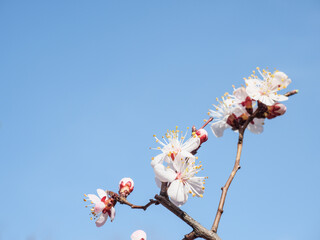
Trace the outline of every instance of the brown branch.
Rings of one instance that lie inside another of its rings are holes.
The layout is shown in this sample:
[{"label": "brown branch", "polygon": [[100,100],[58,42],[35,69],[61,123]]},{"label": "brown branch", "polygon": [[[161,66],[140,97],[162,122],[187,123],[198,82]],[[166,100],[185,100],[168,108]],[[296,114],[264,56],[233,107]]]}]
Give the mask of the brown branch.
[{"label": "brown branch", "polygon": [[151,199],[149,199],[149,204],[148,202],[145,206],[135,205],[131,203],[124,197],[120,196],[117,194],[111,191],[108,191],[108,195],[113,198],[118,202],[121,204],[124,204],[129,206],[133,209],[141,209],[145,210],[150,206],[153,204],[157,205],[159,204],[157,200]]},{"label": "brown branch", "polygon": [[210,117],[206,122],[200,129],[202,129],[206,127],[213,119],[213,117]]},{"label": "brown branch", "polygon": [[167,188],[167,182],[161,182],[161,184],[160,195],[168,199]]},{"label": "brown branch", "polygon": [[214,222],[211,229],[213,232],[217,232],[218,227],[222,214],[224,210],[223,209],[226,198],[227,193],[230,186],[233,180],[235,175],[240,168],[240,161],[243,144],[243,138],[245,130],[250,122],[258,115],[261,110],[260,105],[253,114],[249,116],[249,117],[244,124],[239,130],[239,135],[237,147],[237,151],[235,163],[232,171],[226,183],[221,189],[222,191],[217,211]]},{"label": "brown branch", "polygon": [[215,233],[207,229],[191,217],[185,212],[175,205],[169,200],[165,197],[160,195],[155,195],[155,199],[162,205],[177,216],[187,224],[193,228],[194,234],[190,234],[189,238],[186,239],[190,240],[199,237],[209,240],[221,240],[219,236]]},{"label": "brown branch", "polygon": [[[213,232],[217,232],[218,227],[222,214],[224,210],[223,209],[226,198],[227,193],[230,186],[233,180],[235,175],[240,168],[240,161],[243,144],[243,141],[244,133],[247,127],[252,120],[260,113],[265,111],[265,105],[258,102],[258,107],[253,114],[249,116],[249,117],[243,125],[239,130],[239,136],[238,141],[236,158],[234,166],[232,171],[225,185],[221,188],[222,192],[219,203],[217,212],[215,218],[214,222],[211,229]],[[294,90],[289,92],[288,92],[284,95],[288,97],[294,95],[298,93],[298,90]]]},{"label": "brown branch", "polygon": [[197,237],[194,231],[193,231],[188,234],[186,234],[182,240],[192,240],[197,238]]},{"label": "brown branch", "polygon": [[235,163],[232,171],[225,185],[221,188],[222,192],[218,208],[214,222],[211,229],[213,232],[217,232],[218,227],[222,214],[224,210],[223,209],[227,193],[227,192],[232,181],[235,175],[240,168],[240,160],[243,143],[243,136],[241,132],[239,130],[239,136],[237,149],[237,153]]},{"label": "brown branch", "polygon": [[288,92],[285,94],[283,95],[289,97],[298,93],[298,90],[295,90]]}]

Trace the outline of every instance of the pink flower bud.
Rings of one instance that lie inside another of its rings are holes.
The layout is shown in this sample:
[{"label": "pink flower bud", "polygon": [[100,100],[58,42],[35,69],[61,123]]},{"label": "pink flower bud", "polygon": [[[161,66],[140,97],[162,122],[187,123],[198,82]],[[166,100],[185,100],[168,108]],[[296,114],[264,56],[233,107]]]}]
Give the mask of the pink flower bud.
[{"label": "pink flower bud", "polygon": [[130,178],[124,178],[120,180],[119,185],[119,194],[124,197],[126,197],[133,191],[134,187],[134,183],[132,179]]},{"label": "pink flower bud", "polygon": [[147,240],[147,237],[145,232],[141,230],[139,230],[135,231],[133,234],[132,232],[131,239],[132,240]]},{"label": "pink flower bud", "polygon": [[276,103],[274,106],[274,113],[278,114],[276,115],[279,116],[285,114],[286,110],[286,106],[285,105],[280,103]]},{"label": "pink flower bud", "polygon": [[200,140],[200,144],[201,144],[207,141],[208,139],[208,134],[206,130],[204,129],[200,129],[196,131],[196,135],[199,136]]},{"label": "pink flower bud", "polygon": [[280,116],[284,114],[285,114],[286,110],[286,106],[285,105],[280,103],[277,103],[271,106],[268,106],[268,111],[267,118],[269,119],[276,118],[274,117]]}]

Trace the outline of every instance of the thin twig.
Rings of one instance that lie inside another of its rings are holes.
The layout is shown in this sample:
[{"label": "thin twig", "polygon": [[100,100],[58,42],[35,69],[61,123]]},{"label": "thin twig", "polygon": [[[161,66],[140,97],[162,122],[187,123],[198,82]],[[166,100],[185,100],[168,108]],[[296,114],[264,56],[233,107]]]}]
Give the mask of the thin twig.
[{"label": "thin twig", "polygon": [[213,117],[210,117],[206,122],[200,129],[202,129],[208,125],[213,119]]},{"label": "thin twig", "polygon": [[159,203],[158,201],[153,199],[149,199],[149,203],[143,206],[137,205],[135,205],[131,203],[125,198],[111,191],[108,191],[108,194],[118,202],[121,204],[124,204],[129,206],[133,209],[141,209],[145,210],[150,206],[153,204],[158,205]]},{"label": "thin twig", "polygon": [[235,163],[232,171],[225,185],[221,188],[222,192],[218,208],[214,222],[211,229],[213,232],[217,232],[218,227],[223,211],[223,209],[227,193],[227,192],[232,181],[236,173],[240,168],[240,160],[243,143],[243,137],[242,132],[241,134],[239,130],[239,136],[237,149],[237,153]]},{"label": "thin twig", "polygon": [[295,90],[288,92],[285,94],[283,95],[288,97],[294,95],[298,93],[298,90]]},{"label": "thin twig", "polygon": [[[222,214],[224,210],[223,209],[226,198],[227,193],[230,186],[233,180],[235,175],[240,168],[240,161],[243,144],[243,141],[244,133],[247,127],[252,120],[262,111],[265,106],[264,105],[260,103],[261,105],[258,104],[258,107],[253,114],[249,116],[249,117],[243,125],[239,130],[239,136],[238,141],[236,158],[234,166],[232,171],[225,185],[221,188],[222,192],[221,195],[217,212],[215,218],[214,222],[211,229],[213,232],[217,232],[218,227]],[[283,95],[288,96],[288,97],[298,93],[298,90],[294,90],[289,92]]]}]

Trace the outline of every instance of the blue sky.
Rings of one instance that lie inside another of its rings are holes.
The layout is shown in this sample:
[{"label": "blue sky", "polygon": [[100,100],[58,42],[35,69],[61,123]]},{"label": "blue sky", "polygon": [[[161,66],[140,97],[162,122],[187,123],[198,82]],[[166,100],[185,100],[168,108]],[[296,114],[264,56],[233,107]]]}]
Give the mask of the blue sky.
[{"label": "blue sky", "polygon": [[[288,110],[285,115],[266,123],[264,133],[260,135],[246,134],[240,170],[230,188],[218,233],[224,239],[254,240],[277,240],[320,239],[319,153],[318,101],[319,81],[317,72],[320,62],[320,1],[166,1],[125,1],[13,1],[1,0],[0,5],[0,183],[1,195],[0,240],[23,240],[106,239],[125,240],[137,229],[146,230],[149,240],[179,239],[191,229],[161,206],[151,206],[148,211],[131,210],[126,206],[116,205],[116,220],[98,229],[89,218],[89,212],[84,206],[83,193],[94,193],[97,187],[116,191],[121,177],[132,177],[135,182],[135,189],[128,199],[137,204],[144,204],[158,192],[149,159],[157,153],[148,149],[155,145],[152,134],[161,135],[178,125],[181,130],[193,125],[200,127],[215,98],[232,91],[232,85],[240,86],[247,75],[258,66],[276,68],[287,73],[292,80],[289,90],[300,89],[300,93],[286,102]],[[208,141],[201,149],[198,155],[204,166],[203,175],[209,176],[203,199],[191,199],[182,208],[205,226],[211,227],[220,197],[220,188],[225,182],[233,166],[236,149],[237,135],[229,130],[223,138],[216,139],[210,131]]]}]

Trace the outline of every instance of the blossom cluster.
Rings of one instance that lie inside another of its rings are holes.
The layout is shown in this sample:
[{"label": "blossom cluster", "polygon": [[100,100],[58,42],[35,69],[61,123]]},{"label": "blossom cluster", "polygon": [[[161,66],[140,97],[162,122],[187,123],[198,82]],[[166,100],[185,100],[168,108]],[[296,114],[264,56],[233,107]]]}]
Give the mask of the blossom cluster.
[{"label": "blossom cluster", "polygon": [[253,73],[250,77],[244,78],[246,87],[245,85],[236,89],[233,85],[233,94],[225,93],[220,102],[217,98],[218,105],[212,105],[216,108],[213,110],[209,110],[208,115],[214,118],[211,128],[216,137],[222,137],[225,129],[230,128],[233,130],[237,130],[244,124],[251,114],[256,111],[259,106],[259,114],[256,114],[256,118],[248,123],[248,129],[253,133],[258,134],[262,132],[265,118],[270,119],[282,115],[286,112],[286,106],[278,102],[287,100],[289,97],[277,93],[279,91],[286,88],[291,83],[291,79],[284,73],[279,71],[272,73],[266,70],[257,68],[257,72],[260,76],[259,78],[254,70]]},{"label": "blossom cluster", "polygon": [[[97,227],[100,227],[104,225],[108,218],[109,215],[111,222],[114,220],[115,216],[115,209],[114,207],[116,203],[116,199],[113,198],[108,196],[108,191],[105,191],[101,189],[97,189],[97,192],[98,196],[94,194],[84,194],[85,198],[84,201],[89,203],[90,204],[85,206],[90,208],[90,215],[91,215],[90,219],[92,220],[96,220],[95,222]],[[126,198],[133,190],[134,188],[134,183],[132,179],[130,178],[124,178],[120,180],[119,185],[119,195]]]}]

